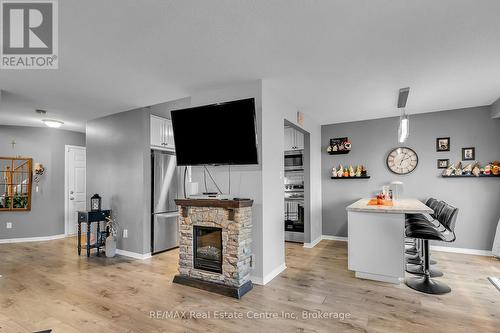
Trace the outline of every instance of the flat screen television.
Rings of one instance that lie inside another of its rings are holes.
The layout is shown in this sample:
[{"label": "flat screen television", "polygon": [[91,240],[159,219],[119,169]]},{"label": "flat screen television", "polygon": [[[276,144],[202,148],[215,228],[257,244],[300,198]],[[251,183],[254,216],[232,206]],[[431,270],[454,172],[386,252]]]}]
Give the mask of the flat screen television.
[{"label": "flat screen television", "polygon": [[177,158],[177,164],[181,166],[208,165],[239,165],[258,164],[257,142],[255,112],[255,100],[247,99],[197,107],[172,111],[171,114]]}]

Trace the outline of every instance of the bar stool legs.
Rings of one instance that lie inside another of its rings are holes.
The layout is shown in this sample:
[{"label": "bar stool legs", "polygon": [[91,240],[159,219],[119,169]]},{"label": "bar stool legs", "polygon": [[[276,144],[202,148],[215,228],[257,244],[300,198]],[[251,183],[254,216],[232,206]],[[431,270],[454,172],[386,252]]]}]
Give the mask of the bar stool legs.
[{"label": "bar stool legs", "polygon": [[[413,274],[419,275],[423,275],[425,274],[423,265],[419,264],[407,264],[406,267],[406,272]],[[442,272],[434,268],[430,267],[429,269],[430,277],[439,277],[444,276]]]},{"label": "bar stool legs", "polygon": [[424,238],[423,243],[424,267],[424,274],[422,277],[406,278],[404,283],[409,287],[418,291],[430,294],[445,294],[450,292],[452,289],[445,284],[435,280],[431,279],[430,274],[429,244],[428,240]]},{"label": "bar stool legs", "polygon": [[[415,251],[414,252],[410,250],[406,249],[405,252],[405,257],[406,263],[405,268],[406,272],[413,274],[420,275],[424,275],[424,263],[422,259],[423,257],[423,247],[421,239],[415,239],[414,246]],[[430,268],[430,277],[439,277],[444,276],[442,272],[434,268]],[[435,260],[430,259],[430,264],[433,265],[437,263]]]}]

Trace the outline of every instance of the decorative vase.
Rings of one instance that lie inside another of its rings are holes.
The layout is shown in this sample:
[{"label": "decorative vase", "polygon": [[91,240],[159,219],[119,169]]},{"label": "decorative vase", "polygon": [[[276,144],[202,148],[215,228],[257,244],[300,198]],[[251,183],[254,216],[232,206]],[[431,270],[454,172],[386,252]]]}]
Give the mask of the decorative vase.
[{"label": "decorative vase", "polygon": [[106,238],[105,249],[106,257],[114,257],[116,253],[116,246],[117,242],[115,237],[110,235]]}]

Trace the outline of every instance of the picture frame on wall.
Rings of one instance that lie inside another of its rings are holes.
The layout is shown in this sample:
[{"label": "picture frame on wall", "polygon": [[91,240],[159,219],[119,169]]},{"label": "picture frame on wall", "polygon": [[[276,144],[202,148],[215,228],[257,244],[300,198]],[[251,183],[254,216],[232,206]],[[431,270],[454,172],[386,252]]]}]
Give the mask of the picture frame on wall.
[{"label": "picture frame on wall", "polygon": [[450,151],[450,137],[442,137],[436,139],[436,150],[437,152]]},{"label": "picture frame on wall", "polygon": [[462,148],[462,160],[464,161],[475,160],[475,147],[469,147],[465,148]]},{"label": "picture frame on wall", "polygon": [[449,166],[449,159],[438,159],[437,162],[437,168],[440,169],[447,169]]}]

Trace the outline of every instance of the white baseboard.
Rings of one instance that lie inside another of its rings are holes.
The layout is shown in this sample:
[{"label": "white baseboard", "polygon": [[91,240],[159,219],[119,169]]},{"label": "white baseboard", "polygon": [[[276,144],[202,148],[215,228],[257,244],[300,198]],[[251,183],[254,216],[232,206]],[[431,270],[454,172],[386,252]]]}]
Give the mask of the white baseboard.
[{"label": "white baseboard", "polygon": [[303,246],[305,248],[312,248],[318,244],[322,239],[322,236],[319,236],[319,237],[310,243],[304,243]]},{"label": "white baseboard", "polygon": [[263,278],[252,276],[251,275],[250,279],[254,284],[261,285],[265,285],[269,282],[286,269],[286,266],[284,262],[283,264],[276,268],[268,274]]},{"label": "white baseboard", "polygon": [[[493,251],[462,248],[449,247],[441,246],[431,246],[431,250],[446,252],[466,254],[474,255],[487,256],[492,256],[492,252]],[[322,238],[324,240],[329,240],[342,241],[347,242],[349,238],[345,237],[323,235]]]},{"label": "white baseboard", "polygon": [[0,244],[20,243],[29,242],[34,242],[49,241],[54,240],[61,239],[66,237],[65,234],[59,234],[57,235],[50,236],[32,237],[20,238],[4,239],[0,239]]},{"label": "white baseboard", "polygon": [[435,246],[431,245],[431,250],[446,252],[457,253],[474,255],[485,256],[492,256],[492,252],[493,251],[462,248],[449,247],[441,246]]},{"label": "white baseboard", "polygon": [[322,239],[325,240],[331,240],[347,242],[348,238],[346,237],[334,236],[326,235],[322,235]]},{"label": "white baseboard", "polygon": [[136,259],[143,260],[151,258],[151,253],[142,254],[124,250],[118,249],[116,249],[116,254],[120,255],[125,256]]}]

